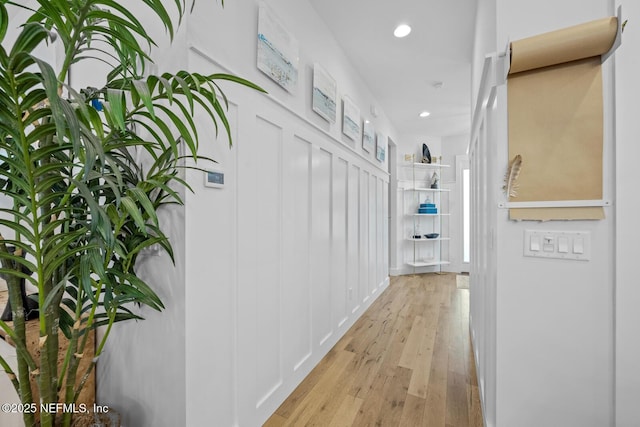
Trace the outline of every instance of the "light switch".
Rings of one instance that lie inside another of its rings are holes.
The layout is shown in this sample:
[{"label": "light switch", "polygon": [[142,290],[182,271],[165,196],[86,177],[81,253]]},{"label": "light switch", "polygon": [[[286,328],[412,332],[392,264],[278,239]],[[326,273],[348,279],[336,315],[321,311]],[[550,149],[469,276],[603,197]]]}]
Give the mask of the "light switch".
[{"label": "light switch", "polygon": [[536,235],[532,235],[530,241],[530,250],[533,251],[540,251],[540,237]]},{"label": "light switch", "polygon": [[524,251],[524,256],[539,258],[553,258],[565,260],[589,261],[591,257],[591,239],[590,232],[586,231],[558,230],[535,230],[529,229],[524,231],[523,247]]},{"label": "light switch", "polygon": [[559,237],[558,240],[558,252],[561,253],[568,253],[569,251],[569,239],[566,237]]}]

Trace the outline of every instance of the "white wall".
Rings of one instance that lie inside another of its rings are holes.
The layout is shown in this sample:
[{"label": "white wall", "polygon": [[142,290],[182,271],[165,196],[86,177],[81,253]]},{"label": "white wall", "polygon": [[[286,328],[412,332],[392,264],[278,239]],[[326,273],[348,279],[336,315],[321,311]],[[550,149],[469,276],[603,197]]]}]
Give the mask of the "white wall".
[{"label": "white wall", "polygon": [[[225,189],[204,188],[201,173],[192,170],[187,175],[197,194],[187,194],[186,223],[186,425],[210,425],[214,413],[216,426],[260,426],[381,292],[388,283],[388,176],[385,166],[361,150],[361,141],[352,142],[341,134],[340,123],[329,124],[311,110],[311,72],[314,62],[320,62],[338,82],[339,96],[349,95],[364,112],[375,101],[309,3],[291,0],[267,2],[300,44],[299,84],[296,96],[287,93],[255,68],[258,2],[229,2],[221,12],[215,4],[197,3],[195,14],[189,20],[189,68],[207,73],[227,70],[257,82],[270,92],[265,96],[244,88],[224,85],[230,98],[235,147],[229,151],[221,140],[204,148],[204,154],[214,156],[225,173]],[[392,138],[395,133],[383,113],[374,121],[375,129]],[[209,135],[214,128],[199,122]]]},{"label": "white wall", "polygon": [[[223,131],[216,139],[213,125],[196,116],[202,132],[202,154],[214,157],[227,180],[224,189],[205,188],[202,172],[188,171],[187,178],[197,194],[186,193],[186,207],[167,210],[161,218],[176,252],[175,268],[165,255],[144,257],[136,268],[157,291],[167,307],[163,314],[141,310],[146,321],[116,325],[98,366],[98,401],[121,412],[124,426],[211,425],[213,415],[215,426],[261,425],[388,284],[388,183],[387,162],[381,163],[361,149],[361,141],[351,141],[341,133],[341,120],[331,125],[311,110],[311,86],[313,63],[318,61],[338,81],[338,98],[348,95],[364,112],[377,101],[307,1],[273,0],[269,4],[300,44],[299,82],[296,96],[286,92],[256,69],[257,1],[227,3],[224,10],[216,3],[198,2],[194,15],[187,18],[172,48],[163,39],[155,53],[159,72],[186,68],[203,73],[230,71],[256,82],[269,91],[268,97],[246,89],[224,84],[230,99],[229,117],[232,124],[235,147],[229,151]],[[104,67],[95,64],[74,67],[72,84],[101,86]],[[399,138],[382,110],[377,118],[367,117],[384,137]],[[151,22],[151,31],[162,35],[162,28]]]},{"label": "white wall", "polygon": [[506,46],[497,47],[497,25],[496,0],[478,0],[476,12],[476,21],[473,54],[473,58],[471,66],[471,89],[471,113],[475,110],[482,71],[482,67],[485,56],[500,49],[503,50]]},{"label": "white wall", "polygon": [[[173,246],[175,258],[175,267],[165,252],[156,254],[148,253],[139,258],[136,270],[156,291],[166,307],[164,311],[158,312],[146,308],[136,311],[146,320],[115,324],[97,368],[97,403],[114,408],[121,414],[123,426],[168,426],[183,425],[186,414],[186,381],[185,312],[190,311],[185,302],[185,208],[178,206],[164,208],[159,215],[160,223]],[[186,38],[187,32],[183,23],[172,45],[156,18],[137,3],[128,6],[140,17],[156,40],[158,47],[151,51],[155,61],[155,72],[176,71],[184,68],[187,61]],[[99,87],[104,84],[102,78],[103,66],[98,63],[85,63],[74,68],[71,77],[75,87],[89,85]],[[209,144],[205,137],[204,144]],[[147,159],[139,159],[144,163]]]},{"label": "white wall", "polygon": [[[503,196],[499,190],[501,175],[507,164],[506,107],[506,87],[500,85],[495,92],[496,97],[479,113],[476,136],[482,141],[474,154],[475,199],[476,219],[473,236],[476,240],[472,271],[472,330],[488,426],[537,426],[541,425],[592,426],[612,425],[614,414],[614,267],[614,210],[607,207],[605,220],[537,223],[508,221],[508,211],[496,208]],[[496,50],[502,50],[510,41],[614,14],[610,2],[601,0],[584,1],[540,2],[498,0],[496,4],[497,30]],[[591,232],[593,253],[589,262],[531,259],[522,256],[524,229],[543,230],[585,230]],[[613,79],[612,61],[604,65],[605,119],[605,198],[614,196]],[[478,91],[477,71],[482,69],[481,60],[491,47],[492,30],[482,30],[491,19],[493,2],[485,2],[480,5],[478,30],[484,33],[477,45],[473,90]]]},{"label": "white wall", "polygon": [[451,215],[449,219],[449,234],[451,239],[448,245],[450,265],[445,267],[447,271],[456,272],[461,272],[463,269],[462,265],[463,235],[462,212],[462,183],[457,174],[459,170],[457,160],[461,156],[465,156],[469,143],[470,134],[466,134],[443,137],[442,148],[443,163],[451,166],[442,170],[442,176],[443,188],[448,188],[452,191],[449,196],[449,212]]},{"label": "white wall", "polygon": [[615,320],[616,330],[616,378],[616,426],[621,427],[632,427],[638,424],[637,406],[640,399],[640,369],[638,363],[640,359],[640,341],[638,337],[638,325],[640,325],[640,287],[638,287],[637,249],[636,242],[640,240],[640,228],[637,221],[640,204],[637,187],[638,179],[637,159],[640,158],[640,146],[637,142],[640,131],[640,123],[637,112],[637,98],[640,88],[637,78],[640,73],[640,62],[637,57],[640,46],[640,5],[636,2],[623,2],[623,17],[630,20],[623,34],[623,43],[615,55],[616,113],[616,242],[615,250],[616,258],[616,295],[615,302],[616,316]]}]

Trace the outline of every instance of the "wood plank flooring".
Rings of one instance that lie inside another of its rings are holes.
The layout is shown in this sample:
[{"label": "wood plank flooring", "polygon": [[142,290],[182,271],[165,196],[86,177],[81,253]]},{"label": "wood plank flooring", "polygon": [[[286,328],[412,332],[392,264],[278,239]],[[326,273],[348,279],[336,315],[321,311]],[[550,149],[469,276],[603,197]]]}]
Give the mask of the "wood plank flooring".
[{"label": "wood plank flooring", "polygon": [[264,427],[299,426],[343,427],[358,426],[382,426],[482,427],[482,415],[468,328],[469,290],[456,288],[456,274],[424,274],[420,275],[392,277],[389,287],[334,347],[268,420]]}]

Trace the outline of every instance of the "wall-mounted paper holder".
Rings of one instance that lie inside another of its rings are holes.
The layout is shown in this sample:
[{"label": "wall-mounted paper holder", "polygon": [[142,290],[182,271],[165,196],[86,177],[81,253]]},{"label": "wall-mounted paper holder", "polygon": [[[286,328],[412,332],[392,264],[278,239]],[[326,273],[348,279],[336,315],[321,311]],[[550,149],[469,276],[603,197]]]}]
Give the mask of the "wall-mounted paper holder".
[{"label": "wall-mounted paper holder", "polygon": [[604,63],[617,49],[621,45],[622,41],[622,27],[623,23],[622,16],[622,5],[619,5],[617,11],[617,23],[618,27],[615,39],[613,45],[609,51],[602,55],[602,62]]}]

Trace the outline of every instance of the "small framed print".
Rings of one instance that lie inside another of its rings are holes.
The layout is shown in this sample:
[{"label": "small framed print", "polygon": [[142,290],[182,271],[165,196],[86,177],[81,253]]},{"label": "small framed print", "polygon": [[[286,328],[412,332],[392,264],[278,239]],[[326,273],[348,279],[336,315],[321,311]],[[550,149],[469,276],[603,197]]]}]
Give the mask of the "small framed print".
[{"label": "small framed print", "polygon": [[384,137],[381,133],[376,133],[376,159],[381,162],[384,162],[386,157],[386,143]]},{"label": "small framed print", "polygon": [[365,151],[369,153],[373,151],[375,147],[375,131],[373,125],[369,120],[365,120],[363,125],[362,142],[362,146]]},{"label": "small framed print", "polygon": [[212,169],[204,171],[204,183],[206,187],[217,188],[224,188],[225,183],[224,178],[224,172],[219,169]]},{"label": "small framed print", "polygon": [[321,65],[316,63],[314,64],[313,77],[312,109],[318,114],[326,120],[334,124],[336,120],[336,109],[337,89],[336,82],[324,69]]},{"label": "small framed print", "polygon": [[343,99],[343,134],[355,142],[359,139],[361,130],[360,123],[360,110],[355,104],[349,97],[345,96]]}]

